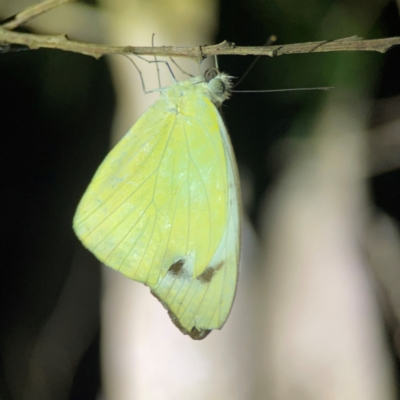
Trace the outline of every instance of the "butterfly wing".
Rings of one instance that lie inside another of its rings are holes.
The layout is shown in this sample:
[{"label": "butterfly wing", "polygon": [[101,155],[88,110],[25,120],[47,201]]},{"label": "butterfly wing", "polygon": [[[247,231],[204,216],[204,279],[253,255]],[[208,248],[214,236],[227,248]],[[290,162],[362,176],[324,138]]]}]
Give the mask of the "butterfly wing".
[{"label": "butterfly wing", "polygon": [[182,331],[197,339],[205,337],[211,329],[220,328],[228,317],[236,289],[239,249],[240,220],[238,206],[239,199],[236,166],[227,133],[222,120],[215,106],[196,86],[187,81],[187,87],[173,85],[164,96],[149,109],[107,156],[97,171],[78,207],[74,220],[74,230],[85,246],[105,264],[131,278],[146,284],[168,310],[173,321]]},{"label": "butterfly wing", "polygon": [[[196,339],[202,339],[213,329],[218,329],[222,327],[226,320],[232,307],[237,285],[240,244],[241,221],[240,216],[240,196],[236,164],[230,141],[223,121],[215,107],[208,99],[200,98],[197,102],[197,110],[201,109],[198,104],[203,102],[204,111],[209,125],[205,126],[200,121],[204,120],[203,116],[198,114],[190,120],[192,124],[199,123],[210,136],[218,138],[217,143],[223,147],[218,155],[225,166],[214,166],[224,172],[225,176],[218,175],[219,182],[207,195],[207,206],[218,214],[224,214],[225,210],[222,205],[226,205],[226,213],[227,217],[222,226],[223,232],[217,241],[218,245],[208,263],[202,265],[201,273],[196,275],[190,273],[193,269],[194,260],[190,257],[180,260],[172,266],[155,287],[151,286],[153,293],[165,304],[174,323],[184,332]],[[209,156],[200,163],[204,170],[208,171],[210,153],[206,152]],[[223,200],[221,204],[215,198],[220,196]],[[201,230],[196,234],[201,238]],[[198,193],[194,192],[192,197],[196,197]],[[215,225],[220,222],[216,220]]]}]

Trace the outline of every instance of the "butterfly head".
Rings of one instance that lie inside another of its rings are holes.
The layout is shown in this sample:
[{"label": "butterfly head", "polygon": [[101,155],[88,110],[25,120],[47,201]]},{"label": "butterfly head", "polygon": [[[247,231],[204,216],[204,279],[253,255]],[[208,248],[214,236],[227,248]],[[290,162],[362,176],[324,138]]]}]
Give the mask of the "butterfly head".
[{"label": "butterfly head", "polygon": [[226,100],[230,97],[231,92],[233,84],[231,80],[233,77],[225,73],[221,72],[215,68],[210,68],[205,71],[204,75],[204,79],[206,84],[208,88],[210,98],[213,103],[218,107]]}]

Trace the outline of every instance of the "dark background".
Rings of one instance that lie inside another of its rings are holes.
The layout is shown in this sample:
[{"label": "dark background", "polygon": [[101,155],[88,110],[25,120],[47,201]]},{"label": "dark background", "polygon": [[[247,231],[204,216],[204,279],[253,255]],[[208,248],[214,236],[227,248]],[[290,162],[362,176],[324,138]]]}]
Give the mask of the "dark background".
[{"label": "dark background", "polygon": [[[0,322],[0,399],[14,399],[19,379],[29,373],[29,365],[22,362],[32,339],[43,327],[54,309],[71,274],[77,252],[83,252],[72,231],[71,222],[78,201],[96,168],[107,153],[115,100],[106,58],[97,61],[89,57],[53,50],[19,51],[16,47],[0,55],[0,128],[2,143],[0,147],[1,173],[1,217]],[[279,43],[295,43],[320,40],[330,40],[355,35],[371,38],[400,36],[399,14],[395,2],[341,1],[314,1],[301,9],[286,1],[287,9],[280,8],[272,1],[222,0],[220,6],[220,26],[216,42],[226,39],[240,45],[263,45],[271,34],[277,35]],[[260,199],[286,160],[273,157],[273,150],[287,135],[295,121],[301,121],[300,135],[305,135],[324,92],[291,92],[266,94],[237,94],[224,106],[223,111],[239,164],[251,171],[253,194],[248,211],[257,230]],[[400,48],[394,48],[386,54],[325,53],[262,58],[238,89],[275,89],[330,85],[338,70],[354,85],[364,82],[364,90],[377,100],[400,95]],[[90,286],[81,286],[81,292],[89,293],[93,318],[81,352],[82,356],[68,360],[71,369],[69,399],[94,399],[100,387],[98,312],[100,270],[96,261],[90,258],[86,273],[91,276]],[[400,217],[400,170],[392,170],[369,179],[370,193],[374,203],[398,221]],[[253,57],[220,57],[220,69],[240,78]],[[336,19],[325,18],[338,5],[342,9]],[[19,354],[10,370],[9,354]],[[371,112],[371,125],[380,117]],[[388,342],[392,345],[392,335],[388,327]],[[12,348],[16,343],[24,343],[25,347]],[[393,357],[398,363],[398,356],[393,346]]]}]

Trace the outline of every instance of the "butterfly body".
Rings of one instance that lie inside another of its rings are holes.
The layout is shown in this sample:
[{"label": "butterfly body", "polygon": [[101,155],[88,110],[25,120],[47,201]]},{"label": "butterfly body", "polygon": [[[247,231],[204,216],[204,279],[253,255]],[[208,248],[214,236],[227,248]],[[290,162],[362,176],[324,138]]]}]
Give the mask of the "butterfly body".
[{"label": "butterfly body", "polygon": [[130,278],[145,283],[169,312],[172,320],[182,332],[196,339],[202,339],[213,329],[221,328],[229,314],[236,290],[239,258],[240,236],[240,195],[235,161],[228,135],[217,107],[229,96],[230,78],[225,74],[218,73],[217,82],[214,77],[208,81],[202,76],[174,84],[161,90],[161,98],[149,108],[107,156],[96,172],[78,207],[74,220],[74,230],[82,242],[100,261]]}]

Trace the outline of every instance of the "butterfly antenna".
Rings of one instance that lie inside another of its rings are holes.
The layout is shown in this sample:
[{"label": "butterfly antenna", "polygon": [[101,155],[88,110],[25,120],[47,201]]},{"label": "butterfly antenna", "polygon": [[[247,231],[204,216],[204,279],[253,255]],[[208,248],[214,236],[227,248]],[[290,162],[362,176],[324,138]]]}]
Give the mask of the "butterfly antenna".
[{"label": "butterfly antenna", "polygon": [[[310,88],[298,88],[282,89],[260,90],[232,90],[232,92],[237,93],[265,93],[278,92],[301,91],[312,91],[316,90],[329,91],[334,89],[334,87],[312,87]],[[233,87],[234,88],[238,86],[245,78],[251,70],[261,57],[259,54],[253,61],[239,80]],[[265,46],[269,46],[276,42],[277,38],[276,35],[271,35],[266,42]]]},{"label": "butterfly antenna", "polygon": [[310,88],[295,88],[281,89],[261,90],[232,90],[232,92],[237,93],[260,93],[279,92],[300,91],[311,91],[318,90],[327,91],[334,90],[334,87],[312,87]]},{"label": "butterfly antenna", "polygon": [[[258,55],[253,61],[238,81],[235,83],[234,88],[240,84],[245,78],[252,69],[256,63],[260,60],[261,56],[262,55]],[[265,44],[265,46],[269,46],[276,42],[277,38],[276,35],[271,35],[267,40]]]}]

